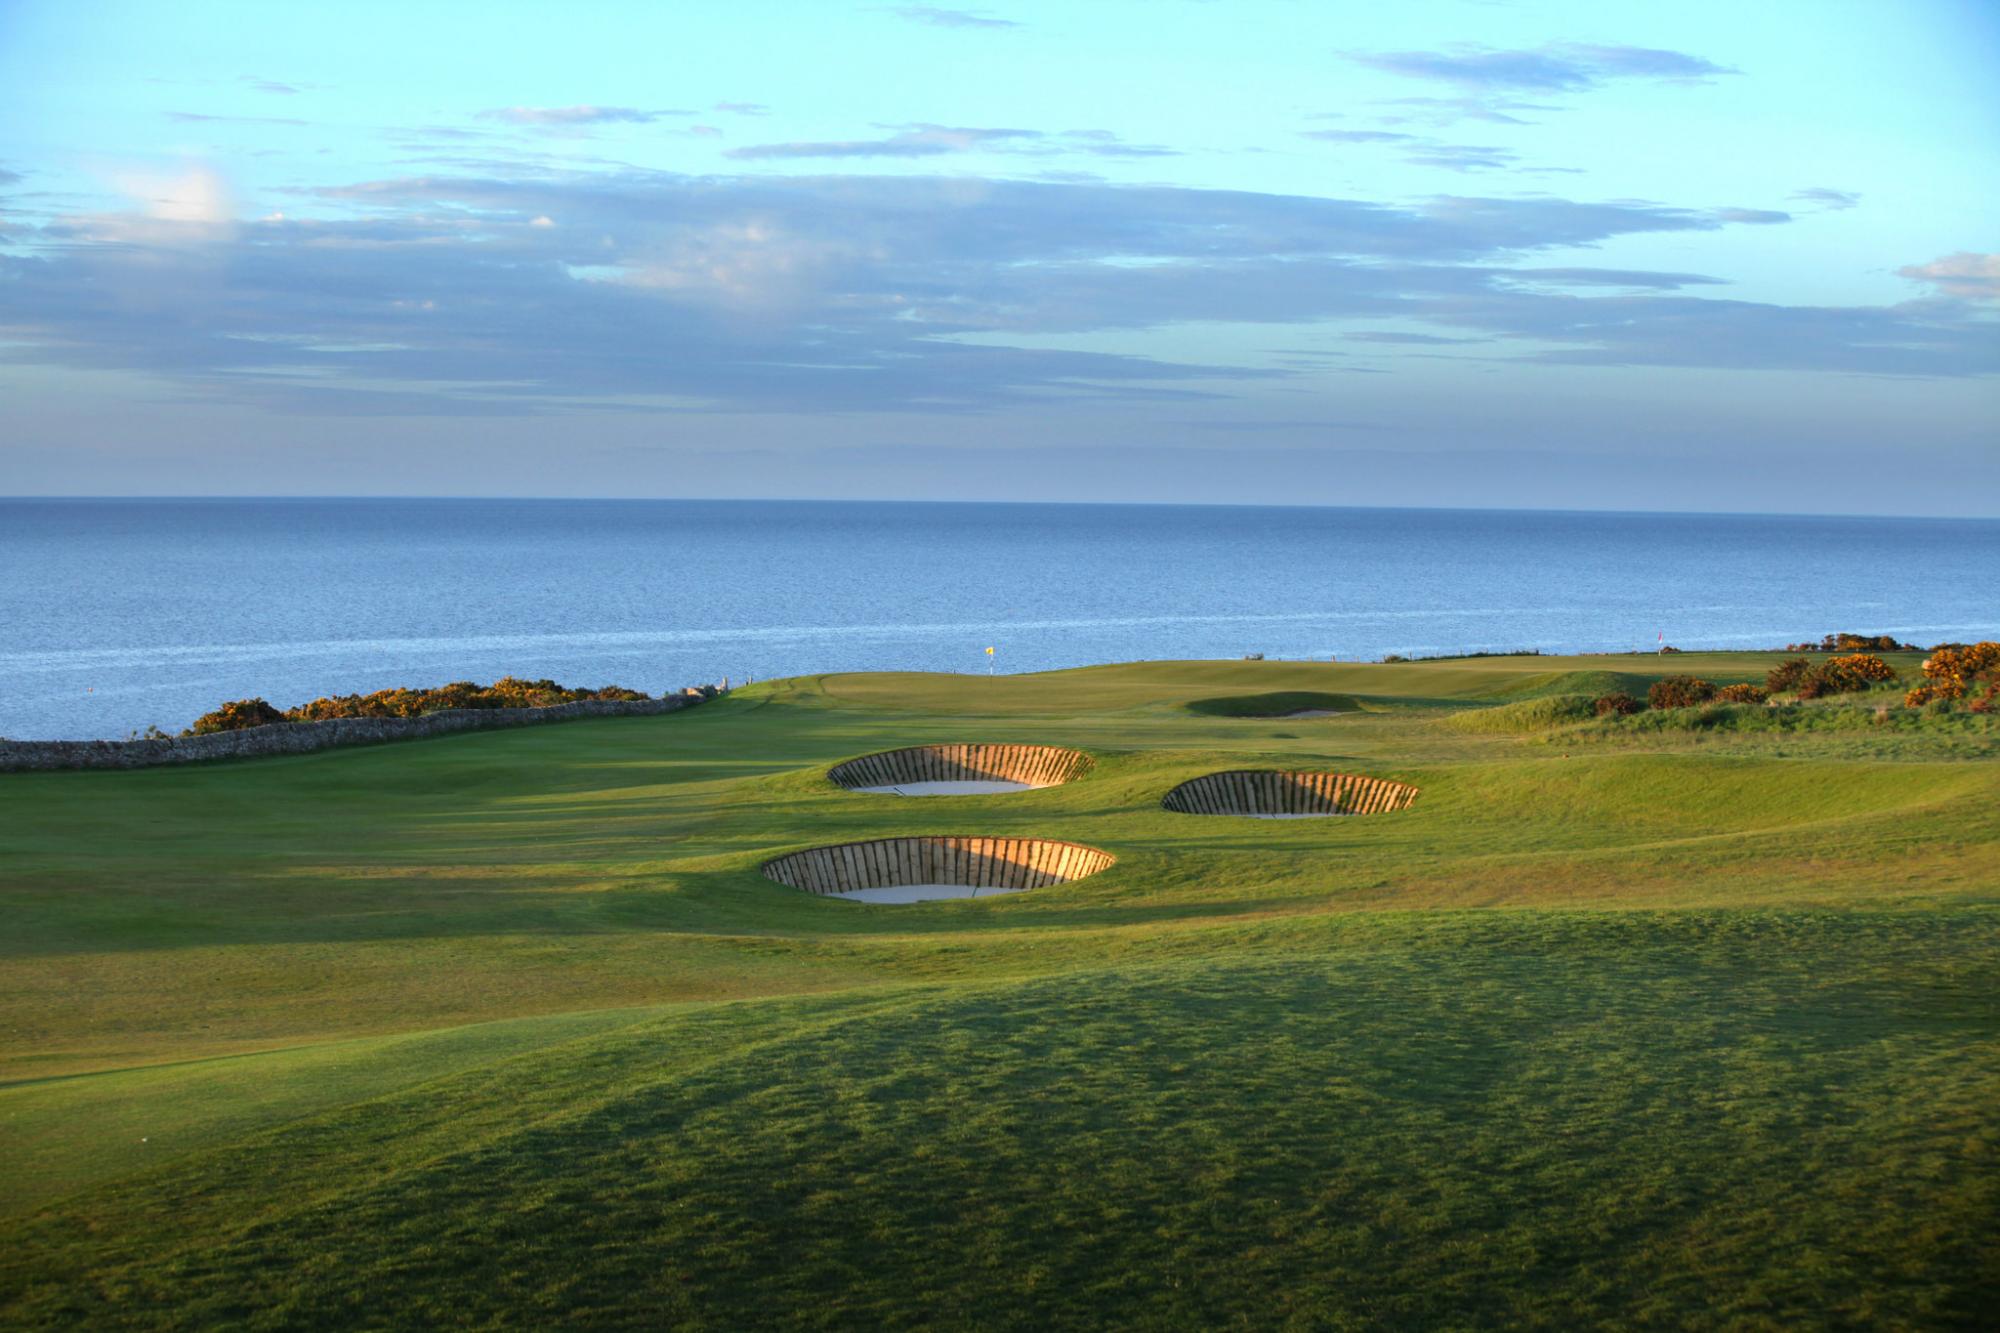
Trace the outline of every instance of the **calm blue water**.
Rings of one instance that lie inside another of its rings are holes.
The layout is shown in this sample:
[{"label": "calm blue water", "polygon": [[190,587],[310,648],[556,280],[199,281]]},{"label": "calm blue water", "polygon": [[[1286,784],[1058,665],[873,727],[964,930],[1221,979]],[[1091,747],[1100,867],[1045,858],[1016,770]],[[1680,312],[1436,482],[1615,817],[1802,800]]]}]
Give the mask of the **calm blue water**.
[{"label": "calm blue water", "polygon": [[2000,561],[2000,521],[1212,507],[673,501],[167,500],[161,501],[0,501],[0,735],[24,738],[120,736],[153,723],[176,731],[219,701],[259,694],[282,707],[325,694],[515,674],[658,691],[698,682],[861,668],[984,672],[989,643],[1008,673],[1141,658],[1362,657],[1536,647],[1548,651],[1651,649],[1658,631],[1682,648],[1770,646],[1838,630],[1893,633],[1918,642],[2000,636],[1990,572]]}]

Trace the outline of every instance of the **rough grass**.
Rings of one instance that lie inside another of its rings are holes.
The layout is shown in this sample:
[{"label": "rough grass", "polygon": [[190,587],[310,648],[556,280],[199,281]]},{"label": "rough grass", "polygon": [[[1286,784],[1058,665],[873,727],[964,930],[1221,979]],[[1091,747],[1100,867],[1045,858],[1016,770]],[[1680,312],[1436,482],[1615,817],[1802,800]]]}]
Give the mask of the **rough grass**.
[{"label": "rough grass", "polygon": [[1445,725],[1464,732],[1495,734],[1536,732],[1588,720],[1594,716],[1593,695],[1586,693],[1558,693],[1527,698],[1519,701],[1490,708],[1470,709],[1451,714],[1444,719]]},{"label": "rough grass", "polygon": [[[1534,732],[1474,720],[1559,712],[1551,680],[1616,670],[1645,685],[1651,659],[1522,659],[1374,665],[1157,663],[1028,677],[840,676],[767,683],[696,711],[185,770],[0,776],[0,1320],[11,1326],[452,1324],[1365,1326],[1974,1324],[2000,1295],[2000,776],[1978,723],[1944,718],[1772,731],[1585,723]],[[773,851],[825,841],[926,832],[1034,833],[1096,844],[1121,858],[1101,876],[1008,898],[887,907],[810,899],[756,874]],[[1018,795],[915,801],[842,792],[823,778],[832,761],[892,746],[963,738],[1082,745],[1100,760],[1078,783]],[[1409,812],[1336,822],[1200,821],[1159,810],[1160,793],[1201,772],[1248,766],[1338,768],[1417,783]],[[1200,700],[1295,693],[1369,700],[1335,728],[1189,711]],[[1679,655],[1658,669],[1756,679],[1776,655]]]}]

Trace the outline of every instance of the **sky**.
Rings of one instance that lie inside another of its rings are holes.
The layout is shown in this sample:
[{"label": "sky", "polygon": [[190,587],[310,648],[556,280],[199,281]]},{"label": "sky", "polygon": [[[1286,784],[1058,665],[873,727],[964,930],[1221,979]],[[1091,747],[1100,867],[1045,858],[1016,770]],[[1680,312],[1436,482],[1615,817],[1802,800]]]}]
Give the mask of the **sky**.
[{"label": "sky", "polygon": [[0,495],[488,495],[996,499],[2000,515],[2000,5],[1984,0],[1786,0],[1674,3],[1000,3],[979,8],[756,1],[715,4],[0,2]]}]

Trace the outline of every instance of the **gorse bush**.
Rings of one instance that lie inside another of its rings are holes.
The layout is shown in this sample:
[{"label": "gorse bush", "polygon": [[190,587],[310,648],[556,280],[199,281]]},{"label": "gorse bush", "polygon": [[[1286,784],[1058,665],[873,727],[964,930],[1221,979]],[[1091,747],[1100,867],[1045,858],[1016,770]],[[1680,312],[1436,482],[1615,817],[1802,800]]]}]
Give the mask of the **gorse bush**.
[{"label": "gorse bush", "polygon": [[1769,693],[1786,693],[1796,690],[1801,681],[1813,670],[1813,664],[1806,657],[1792,657],[1771,668],[1766,677],[1766,688]]},{"label": "gorse bush", "polygon": [[286,720],[286,716],[262,698],[226,702],[215,710],[196,719],[191,729],[192,734],[201,735],[252,728]]},{"label": "gorse bush", "polygon": [[1986,687],[1973,704],[1975,711],[1989,712],[2000,693],[2000,642],[1982,641],[1971,645],[1957,644],[1938,645],[1920,667],[1927,683],[1908,692],[1904,703],[1913,707],[1937,701],[1962,699],[1980,685]]},{"label": "gorse bush", "polygon": [[1802,643],[1788,645],[1787,651],[1837,653],[1917,651],[1915,645],[1900,642],[1893,635],[1864,635],[1842,632],[1825,636],[1818,644]]},{"label": "gorse bush", "polygon": [[1632,714],[1641,711],[1645,706],[1641,701],[1626,693],[1616,692],[1603,695],[1593,701],[1593,709],[1596,716],[1600,717]]},{"label": "gorse bush", "polygon": [[1794,688],[1801,699],[1810,699],[1828,695],[1860,692],[1879,684],[1896,681],[1896,671],[1878,657],[1863,652],[1830,659],[1811,668]]},{"label": "gorse bush", "polygon": [[1717,686],[1707,680],[1687,675],[1673,675],[1662,678],[1651,685],[1648,692],[1649,705],[1655,709],[1668,709],[1689,707],[1714,699]]},{"label": "gorse bush", "polygon": [[613,684],[594,689],[564,687],[551,680],[522,680],[506,676],[487,687],[471,682],[456,682],[430,689],[392,688],[368,694],[324,697],[282,712],[261,699],[233,701],[197,719],[190,731],[197,735],[255,727],[283,721],[318,721],[342,718],[408,718],[448,709],[493,709],[543,707],[582,701],[644,701],[651,696]]},{"label": "gorse bush", "polygon": [[1790,658],[1771,669],[1767,675],[1765,688],[1770,693],[1795,693],[1804,700],[1828,695],[1859,692],[1897,680],[1896,670],[1879,657],[1866,653],[1854,653],[1815,664],[1805,657]]},{"label": "gorse bush", "polygon": [[1715,702],[1729,704],[1761,704],[1767,701],[1768,691],[1763,687],[1748,683],[1736,683],[1722,686],[1717,689],[1713,697]]}]

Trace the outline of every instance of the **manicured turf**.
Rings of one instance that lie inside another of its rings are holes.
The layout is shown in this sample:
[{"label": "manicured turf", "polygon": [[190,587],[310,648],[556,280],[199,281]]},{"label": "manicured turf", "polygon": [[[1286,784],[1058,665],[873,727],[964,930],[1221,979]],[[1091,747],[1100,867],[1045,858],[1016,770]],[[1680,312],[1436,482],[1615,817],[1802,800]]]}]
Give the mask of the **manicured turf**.
[{"label": "manicured turf", "polygon": [[[1758,1325],[1979,1323],[2000,1293],[2000,732],[1984,717],[1875,716],[1876,698],[1799,712],[1575,722],[1557,701],[1679,673],[1760,680],[1772,656],[1687,654],[1676,658],[1484,659],[1388,665],[1153,663],[1025,677],[837,676],[764,683],[694,711],[189,769],[0,776],[0,1321],[15,1325],[432,1323],[785,1325]],[[1026,894],[895,907],[816,899],[763,880],[756,866],[779,850],[924,832],[1058,837],[1115,853],[1111,870]],[[948,740],[1078,745],[1098,760],[1078,782],[1014,795],[909,799],[842,792],[823,778],[830,762],[873,750]],[[1400,814],[1286,823],[1168,814],[1160,795],[1201,772],[1253,766],[1336,769],[1415,783],[1423,794]],[[1228,700],[1335,696],[1352,710],[1321,719],[1244,716]]]}]

